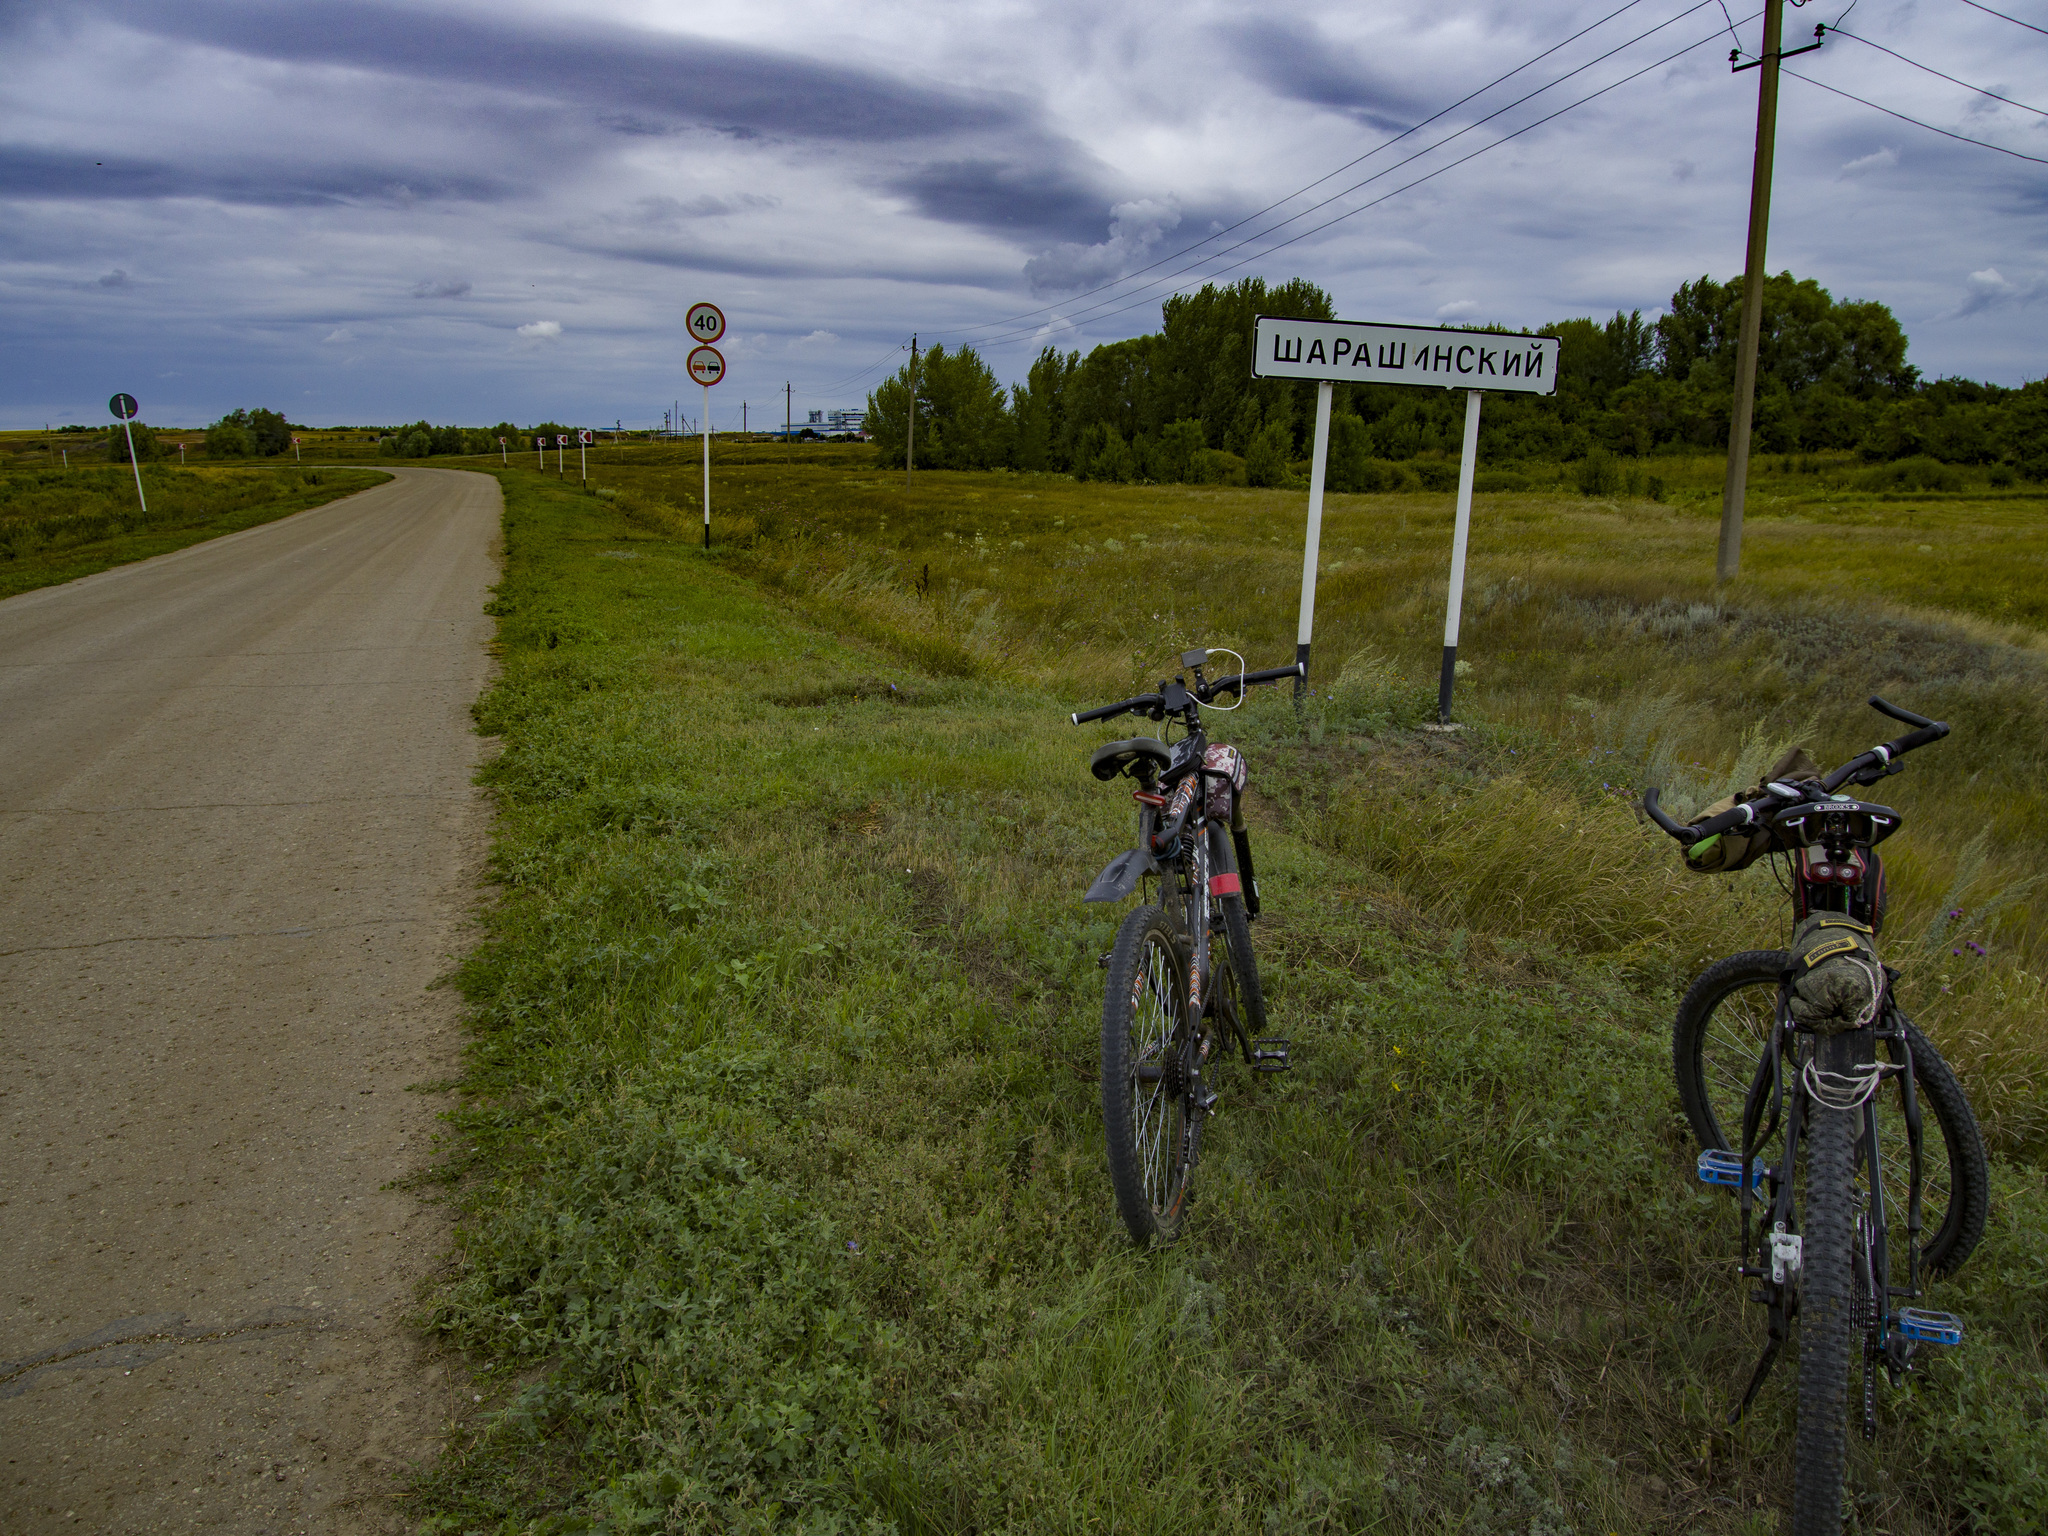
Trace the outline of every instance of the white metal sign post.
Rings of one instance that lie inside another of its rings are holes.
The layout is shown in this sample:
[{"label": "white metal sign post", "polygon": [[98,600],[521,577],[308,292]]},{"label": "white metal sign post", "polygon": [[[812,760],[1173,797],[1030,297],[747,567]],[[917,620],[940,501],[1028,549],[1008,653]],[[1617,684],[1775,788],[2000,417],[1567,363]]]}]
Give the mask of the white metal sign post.
[{"label": "white metal sign post", "polygon": [[539,472],[544,473],[544,453],[546,442],[545,436],[537,435],[535,439]]},{"label": "white metal sign post", "polygon": [[[131,422],[138,413],[140,407],[134,397],[125,393],[119,393],[109,399],[110,413],[122,421],[138,492],[138,500],[142,510],[146,515],[147,509],[139,468],[133,445]],[[68,470],[68,450],[64,460]]]},{"label": "white metal sign post", "polygon": [[1316,380],[1318,397],[1296,658],[1304,664],[1309,660],[1333,383],[1344,382],[1466,389],[1467,397],[1439,696],[1439,721],[1449,723],[1461,610],[1482,392],[1488,390],[1549,395],[1555,393],[1560,342],[1550,337],[1259,316],[1255,325],[1253,376]]},{"label": "white metal sign post", "polygon": [[565,452],[569,439],[568,434],[557,434],[556,443],[558,450],[558,479],[565,479]]},{"label": "white metal sign post", "polygon": [[[689,354],[686,365],[689,375],[704,388],[704,414],[701,422],[703,449],[703,471],[704,547],[708,550],[710,543],[710,435],[709,413],[710,388],[721,381],[725,373],[725,363],[721,353],[709,345],[698,345]],[[716,313],[712,306],[699,304],[691,309],[692,323],[701,310]],[[723,320],[721,316],[718,323],[722,333]]]},{"label": "white metal sign post", "polygon": [[594,440],[594,433],[589,429],[580,429],[578,433],[580,470],[581,480],[587,484],[587,448]]}]

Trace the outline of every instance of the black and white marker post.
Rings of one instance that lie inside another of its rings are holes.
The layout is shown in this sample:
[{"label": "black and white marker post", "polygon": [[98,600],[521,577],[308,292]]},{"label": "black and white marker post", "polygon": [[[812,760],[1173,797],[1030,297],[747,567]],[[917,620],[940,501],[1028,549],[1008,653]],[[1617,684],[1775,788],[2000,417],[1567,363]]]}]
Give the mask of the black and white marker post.
[{"label": "black and white marker post", "polygon": [[[109,399],[110,413],[122,422],[138,493],[138,500],[144,514],[148,511],[139,470],[139,464],[134,451],[131,422],[138,413],[140,407],[134,397],[125,393],[119,393]],[[65,462],[68,470],[68,451]]]},{"label": "black and white marker post", "polygon": [[[1555,337],[1259,316],[1256,321],[1252,370],[1255,377],[1315,380],[1319,386],[1296,658],[1306,666],[1310,655],[1333,383],[1344,382],[1466,389],[1467,403],[1455,523],[1439,701],[1439,723],[1449,725],[1483,390],[1549,395],[1555,393],[1560,342]],[[1306,682],[1297,681],[1297,698]]]},{"label": "black and white marker post", "polygon": [[710,546],[710,388],[723,380],[726,364],[720,352],[710,344],[721,338],[726,324],[721,310],[707,302],[697,302],[686,313],[686,328],[697,343],[686,359],[686,371],[704,390],[704,409],[702,418],[704,547],[708,550]]}]

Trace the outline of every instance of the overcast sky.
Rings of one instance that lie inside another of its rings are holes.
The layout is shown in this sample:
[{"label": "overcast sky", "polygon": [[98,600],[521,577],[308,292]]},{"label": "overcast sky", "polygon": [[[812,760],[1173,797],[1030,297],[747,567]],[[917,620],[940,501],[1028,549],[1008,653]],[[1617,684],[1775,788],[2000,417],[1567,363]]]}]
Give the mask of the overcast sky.
[{"label": "overcast sky", "polygon": [[[976,343],[1006,382],[1045,344],[1081,348],[1157,328],[1164,292],[1208,275],[1312,278],[1350,319],[1524,324],[1662,305],[1683,279],[1740,275],[1759,72],[1731,74],[1722,0],[1603,0],[1443,0],[1339,6],[1224,0],[687,5],[665,0],[501,0],[485,5],[352,0],[0,0],[0,423],[99,422],[113,390],[134,392],[150,422],[194,424],[258,403],[312,424],[403,420],[656,424],[672,398],[694,419],[703,395],[683,375],[685,306],[708,298],[730,319],[713,422],[780,420],[785,380],[796,410],[859,404],[908,338]],[[1922,371],[2017,383],[2048,371],[2048,165],[1958,142],[1788,77],[1792,70],[1941,128],[2048,160],[2048,117],[1979,93],[2048,108],[2048,37],[1954,0],[1858,0],[1843,36],[1786,67],[1769,262],[1896,311]],[[1841,16],[1846,0],[1787,10],[1788,47]],[[1494,148],[1497,140],[1697,42],[1700,46]],[[1758,49],[1760,0],[1727,0],[1739,44]],[[1991,0],[1996,8],[2048,29],[2043,0]],[[1378,172],[1379,179],[1268,235],[1267,227]],[[1259,209],[1368,154],[1363,163],[1261,216]],[[1460,107],[1459,100],[1560,42],[1565,45]],[[1873,42],[1969,84],[1951,84],[1876,49]],[[1364,208],[1280,250],[1276,242]]]}]

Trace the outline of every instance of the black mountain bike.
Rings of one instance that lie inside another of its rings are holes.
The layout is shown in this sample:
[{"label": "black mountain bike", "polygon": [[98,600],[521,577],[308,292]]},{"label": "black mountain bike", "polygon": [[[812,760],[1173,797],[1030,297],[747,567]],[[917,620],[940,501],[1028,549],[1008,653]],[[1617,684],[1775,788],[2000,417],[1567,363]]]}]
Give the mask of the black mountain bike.
[{"label": "black mountain bike", "polygon": [[1132,777],[1138,810],[1136,846],[1105,867],[1083,898],[1088,902],[1120,901],[1154,878],[1159,888],[1126,916],[1103,963],[1108,971],[1103,1015],[1101,1088],[1110,1173],[1122,1219],[1138,1244],[1173,1241],[1184,1219],[1204,1122],[1218,1100],[1203,1075],[1212,1058],[1235,1045],[1253,1071],[1286,1071],[1290,1043],[1263,1037],[1266,1011],[1248,928],[1261,910],[1239,795],[1247,776],[1236,749],[1207,743],[1199,708],[1229,693],[1241,700],[1248,686],[1302,677],[1303,664],[1204,679],[1211,652],[1193,649],[1179,658],[1194,677],[1161,681],[1158,691],[1071,715],[1076,725],[1134,712],[1184,729],[1178,742],[1142,737],[1106,743],[1092,753],[1090,767],[1097,780]]},{"label": "black mountain bike", "polygon": [[1730,1423],[1749,1409],[1799,1319],[1793,1530],[1796,1536],[1839,1536],[1851,1357],[1861,1347],[1861,1433],[1875,1438],[1877,1372],[1897,1387],[1921,1344],[1960,1344],[1963,1324],[1954,1316],[1917,1307],[1925,1280],[1954,1271],[1982,1236],[1988,1208],[1988,1169],[1979,1127],[1954,1073],[1896,1004],[1896,971],[1878,961],[1874,942],[1884,917],[1884,874],[1874,846],[1899,829],[1900,813],[1837,790],[1871,785],[1902,770],[1901,756],[1948,735],[1949,728],[1872,697],[1870,706],[1916,730],[1854,758],[1819,779],[1767,782],[1746,802],[1688,828],[1661,811],[1655,787],[1644,792],[1643,808],[1661,828],[1690,849],[1718,836],[1769,834],[1770,857],[1788,859],[1795,924],[1793,949],[1743,953],[1718,961],[1695,981],[1681,1003],[1674,1030],[1674,1064],[1684,1111],[1699,1142],[1698,1178],[1736,1191],[1741,1223],[1739,1271],[1768,1312],[1767,1342]]}]

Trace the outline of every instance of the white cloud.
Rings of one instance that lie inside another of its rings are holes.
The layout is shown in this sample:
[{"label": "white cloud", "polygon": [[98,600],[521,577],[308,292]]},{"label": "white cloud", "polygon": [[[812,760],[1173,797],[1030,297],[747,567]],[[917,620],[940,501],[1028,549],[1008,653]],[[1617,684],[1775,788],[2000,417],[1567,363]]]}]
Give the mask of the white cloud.
[{"label": "white cloud", "polygon": [[1844,163],[1841,167],[1842,175],[1856,175],[1895,168],[1900,162],[1899,152],[1888,146],[1884,146],[1871,153]]},{"label": "white cloud", "polygon": [[2017,283],[2007,278],[1993,266],[1969,274],[1965,282],[1965,293],[1960,302],[1950,313],[1952,317],[1962,317],[2001,307],[2029,304],[2041,296],[2048,286],[2041,277]]},{"label": "white cloud", "polygon": [[344,326],[335,328],[322,338],[322,344],[345,344],[355,340],[354,333],[348,328]]},{"label": "white cloud", "polygon": [[516,333],[520,338],[534,342],[550,340],[560,337],[562,330],[560,323],[552,320],[542,320],[519,326]]},{"label": "white cloud", "polygon": [[1441,320],[1458,320],[1470,318],[1480,312],[1481,306],[1474,300],[1459,300],[1444,304],[1435,310],[1435,317]]},{"label": "white cloud", "polygon": [[1024,273],[1035,293],[1066,292],[1102,283],[1138,266],[1162,237],[1180,224],[1181,213],[1170,201],[1142,199],[1114,205],[1108,240],[1091,246],[1065,242],[1041,253],[1024,264]]},{"label": "white cloud", "polygon": [[791,350],[801,350],[838,344],[840,338],[835,332],[820,328],[793,340],[789,344]]}]

